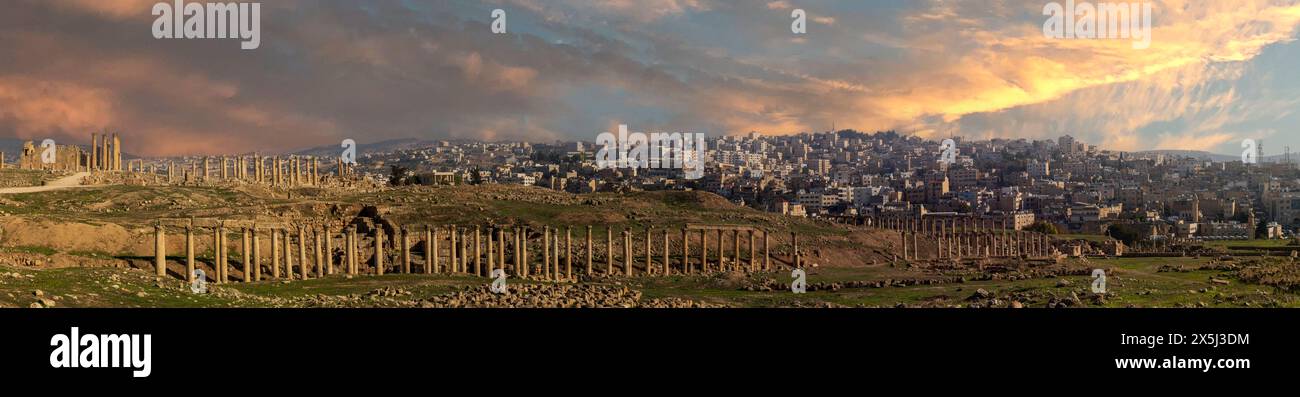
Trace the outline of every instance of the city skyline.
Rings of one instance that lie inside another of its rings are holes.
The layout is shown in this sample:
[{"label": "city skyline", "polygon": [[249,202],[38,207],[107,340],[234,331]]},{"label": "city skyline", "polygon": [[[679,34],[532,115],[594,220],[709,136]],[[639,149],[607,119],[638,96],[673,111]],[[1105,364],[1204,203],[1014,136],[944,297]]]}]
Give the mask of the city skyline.
[{"label": "city skyline", "polygon": [[[357,4],[303,1],[263,3],[261,48],[246,51],[226,40],[159,40],[149,36],[152,0],[15,2],[0,20],[5,62],[0,67],[0,137],[88,145],[89,133],[110,129],[131,138],[130,153],[147,156],[285,151],[330,145],[349,137],[364,143],[406,138],[437,140],[587,141],[621,123],[637,131],[783,135],[840,128],[866,132],[892,130],[933,140],[948,136],[1042,140],[1069,134],[1109,151],[1198,150],[1221,154],[1239,153],[1242,139],[1264,140],[1271,155],[1300,144],[1300,137],[1287,129],[1297,124],[1300,86],[1289,74],[1300,61],[1300,46],[1295,40],[1300,5],[1293,1],[1155,3],[1151,48],[1133,49],[1129,40],[1062,40],[1043,37],[1043,2],[883,2],[839,4],[819,1],[509,1]],[[806,9],[808,34],[790,33],[792,9]],[[508,34],[491,33],[492,9],[507,11]]]}]

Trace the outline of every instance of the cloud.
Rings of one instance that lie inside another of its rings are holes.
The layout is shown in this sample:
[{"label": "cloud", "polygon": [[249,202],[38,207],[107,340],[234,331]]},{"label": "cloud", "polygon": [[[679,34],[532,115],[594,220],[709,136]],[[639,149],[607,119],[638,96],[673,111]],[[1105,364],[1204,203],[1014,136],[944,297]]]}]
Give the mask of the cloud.
[{"label": "cloud", "polygon": [[[363,142],[405,137],[532,140],[589,139],[612,123],[631,122],[634,129],[740,134],[750,131],[779,134],[830,129],[831,125],[866,130],[895,129],[929,138],[947,135],[1045,137],[1066,132],[1107,147],[1136,150],[1194,141],[1196,146],[1228,147],[1235,138],[1285,130],[1278,126],[1295,121],[1296,91],[1275,89],[1261,75],[1287,80],[1300,61],[1258,62],[1269,49],[1294,47],[1300,8],[1296,1],[1157,1],[1152,47],[1135,51],[1128,40],[1061,40],[1042,37],[1041,4],[998,1],[974,2],[922,1],[894,3],[858,2],[800,4],[818,28],[797,36],[790,33],[789,1],[760,2],[699,0],[360,2],[298,1],[263,4],[263,48],[242,52],[232,40],[156,40],[148,35],[150,1],[21,1],[9,6],[0,21],[0,136],[88,141],[88,132],[111,128],[123,131],[133,152],[150,155],[291,150],[351,138]],[[508,10],[510,34],[490,34],[489,15],[494,7]]]}]

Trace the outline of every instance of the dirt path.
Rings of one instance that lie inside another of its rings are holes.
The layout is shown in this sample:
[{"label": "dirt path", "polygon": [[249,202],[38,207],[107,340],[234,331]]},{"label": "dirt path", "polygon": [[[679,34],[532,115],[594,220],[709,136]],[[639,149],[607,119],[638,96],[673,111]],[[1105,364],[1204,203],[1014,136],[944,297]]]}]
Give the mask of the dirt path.
[{"label": "dirt path", "polygon": [[80,185],[80,180],[90,174],[87,172],[81,172],[49,182],[42,186],[4,188],[0,188],[0,194],[8,194],[31,193],[73,188],[92,187],[96,185]]}]

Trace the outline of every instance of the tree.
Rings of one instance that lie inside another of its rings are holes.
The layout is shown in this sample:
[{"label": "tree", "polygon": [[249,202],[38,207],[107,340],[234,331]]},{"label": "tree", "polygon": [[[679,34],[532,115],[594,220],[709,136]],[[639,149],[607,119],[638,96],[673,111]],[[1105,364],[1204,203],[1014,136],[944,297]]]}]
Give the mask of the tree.
[{"label": "tree", "polygon": [[1146,240],[1149,229],[1144,224],[1111,224],[1107,230],[1107,234],[1113,238],[1122,241],[1126,244],[1133,245],[1139,242]]},{"label": "tree", "polygon": [[482,178],[480,174],[480,169],[476,166],[471,173],[469,184],[472,185],[479,185],[483,183]]},{"label": "tree", "polygon": [[1059,231],[1056,225],[1046,222],[1037,222],[1025,228],[1026,231],[1035,232],[1045,234],[1050,234],[1052,235],[1059,234]]},{"label": "tree", "polygon": [[407,185],[411,183],[409,176],[410,171],[407,167],[396,165],[392,165],[390,168],[390,176],[389,183],[393,186],[398,186]]}]

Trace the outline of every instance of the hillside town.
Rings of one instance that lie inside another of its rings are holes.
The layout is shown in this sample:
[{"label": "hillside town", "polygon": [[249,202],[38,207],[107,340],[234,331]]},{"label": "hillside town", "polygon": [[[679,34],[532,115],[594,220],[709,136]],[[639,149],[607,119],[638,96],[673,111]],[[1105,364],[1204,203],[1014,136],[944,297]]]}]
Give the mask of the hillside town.
[{"label": "hillside town", "polygon": [[1111,151],[1065,136],[1052,140],[1001,139],[971,140],[953,137],[957,145],[953,161],[941,161],[941,142],[892,132],[865,133],[846,131],[775,136],[753,133],[709,139],[703,179],[685,179],[681,169],[599,168],[592,157],[598,148],[582,141],[547,144],[447,141],[388,151],[365,151],[359,161],[371,178],[402,184],[508,184],[537,186],[580,194],[599,191],[704,190],[756,209],[800,217],[827,218],[899,216],[974,216],[1020,229],[1047,228],[1054,233],[1108,235],[1133,243],[1166,241],[1170,239],[1231,240],[1286,238],[1300,223],[1300,172],[1294,164],[1279,161],[1247,164],[1176,153]]}]

